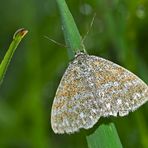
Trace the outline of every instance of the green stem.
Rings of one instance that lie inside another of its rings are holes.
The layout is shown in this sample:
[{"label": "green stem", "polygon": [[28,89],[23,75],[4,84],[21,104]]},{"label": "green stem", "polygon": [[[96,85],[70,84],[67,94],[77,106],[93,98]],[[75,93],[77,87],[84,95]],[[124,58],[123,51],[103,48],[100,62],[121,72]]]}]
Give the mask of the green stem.
[{"label": "green stem", "polygon": [[0,65],[0,83],[2,83],[2,81],[7,70],[9,64],[16,49],[19,44],[23,38],[27,33],[28,31],[24,29],[20,29],[16,31],[13,37],[13,40],[10,45]]}]

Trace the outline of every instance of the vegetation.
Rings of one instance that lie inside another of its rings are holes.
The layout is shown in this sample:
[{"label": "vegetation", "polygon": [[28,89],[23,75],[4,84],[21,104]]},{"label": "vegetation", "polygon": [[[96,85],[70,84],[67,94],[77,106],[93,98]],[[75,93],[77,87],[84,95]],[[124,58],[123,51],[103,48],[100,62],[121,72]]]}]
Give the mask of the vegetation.
[{"label": "vegetation", "polygon": [[[0,89],[0,147],[25,147],[29,148],[36,147],[36,148],[57,147],[71,148],[96,147],[94,146],[97,136],[101,148],[103,145],[103,141],[100,137],[101,133],[98,128],[103,122],[108,123],[116,132],[114,125],[109,121],[112,120],[116,126],[123,147],[139,147],[148,148],[148,113],[148,104],[143,105],[141,108],[125,117],[101,119],[97,125],[92,129],[87,131],[83,130],[79,133],[72,135],[55,135],[52,130],[50,124],[50,115],[51,107],[55,92],[61,78],[68,64],[69,60],[66,49],[50,42],[43,37],[46,35],[59,42],[64,44],[64,42],[60,14],[55,1],[48,0],[39,2],[31,0],[29,1],[21,0],[23,1],[12,0],[14,1],[1,1],[0,10],[1,11],[0,16],[1,20],[0,27],[0,34],[1,38],[0,43],[0,60],[2,61],[5,54],[13,33],[17,28],[24,27],[28,29],[29,33],[23,42],[19,45],[19,49],[15,53],[6,74]],[[148,22],[148,10],[147,12],[148,2],[145,0],[141,1],[135,0],[137,1],[116,1],[118,0],[106,1],[97,0],[87,1],[66,1],[80,32],[81,32],[82,38],[87,32],[94,13],[96,13],[96,17],[93,25],[84,43],[88,53],[103,57],[108,59],[125,67],[133,72],[143,79],[148,84],[148,59],[148,49],[147,38],[148,32],[147,28]],[[74,56],[71,50],[80,45],[80,37],[78,32],[78,36],[77,40],[71,36],[72,43],[67,42],[70,59]],[[115,131],[114,135],[117,139],[117,134]]]}]

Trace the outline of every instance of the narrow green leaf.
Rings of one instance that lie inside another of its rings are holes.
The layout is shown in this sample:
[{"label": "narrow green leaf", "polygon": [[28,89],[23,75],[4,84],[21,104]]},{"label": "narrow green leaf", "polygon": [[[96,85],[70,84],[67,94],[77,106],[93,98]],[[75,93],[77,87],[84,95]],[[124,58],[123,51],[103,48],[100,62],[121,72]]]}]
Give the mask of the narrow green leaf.
[{"label": "narrow green leaf", "polygon": [[1,84],[5,74],[7,70],[9,64],[16,49],[19,44],[24,36],[26,35],[28,31],[22,28],[22,29],[17,30],[14,35],[13,38],[13,40],[10,45],[0,65],[0,84]]},{"label": "narrow green leaf", "polygon": [[[64,35],[66,43],[66,44],[68,47],[68,52],[70,56],[70,59],[75,57],[74,56],[75,52],[80,51],[85,51],[84,49],[84,45],[82,44],[82,40],[76,25],[72,16],[64,0],[57,0],[57,3],[59,8],[62,21]],[[122,146],[119,138],[115,127],[113,123],[110,123],[105,125],[103,124],[99,126],[98,127],[91,135],[87,136],[87,138],[88,146],[91,148],[121,148]]]},{"label": "narrow green leaf", "polygon": [[62,27],[64,34],[65,39],[67,47],[68,47],[68,52],[70,59],[74,57],[75,53],[79,51],[83,51],[85,52],[84,46],[82,42],[81,36],[79,32],[72,16],[69,10],[65,1],[66,0],[57,0],[57,2],[59,9],[61,17],[62,23]]},{"label": "narrow green leaf", "polygon": [[103,124],[98,127],[95,132],[88,136],[87,135],[87,140],[89,148],[122,148],[122,144],[121,143],[115,127],[113,123],[108,123],[110,124]]}]

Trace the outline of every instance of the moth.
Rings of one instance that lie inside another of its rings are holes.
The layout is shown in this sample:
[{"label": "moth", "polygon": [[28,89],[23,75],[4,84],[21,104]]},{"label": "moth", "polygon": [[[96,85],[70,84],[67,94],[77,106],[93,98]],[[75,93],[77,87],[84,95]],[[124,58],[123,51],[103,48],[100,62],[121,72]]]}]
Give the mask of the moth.
[{"label": "moth", "polygon": [[93,55],[89,55],[86,53],[80,52],[76,54],[76,55],[73,61],[69,65],[64,74],[57,89],[55,97],[53,102],[51,114],[51,125],[54,132],[59,134],[68,133],[73,133],[78,131],[83,128],[84,129],[88,129],[92,127],[101,117],[115,116],[125,116],[129,114],[129,112],[134,111],[146,102],[148,101],[148,86],[139,78],[137,76],[126,69],[108,60]]}]

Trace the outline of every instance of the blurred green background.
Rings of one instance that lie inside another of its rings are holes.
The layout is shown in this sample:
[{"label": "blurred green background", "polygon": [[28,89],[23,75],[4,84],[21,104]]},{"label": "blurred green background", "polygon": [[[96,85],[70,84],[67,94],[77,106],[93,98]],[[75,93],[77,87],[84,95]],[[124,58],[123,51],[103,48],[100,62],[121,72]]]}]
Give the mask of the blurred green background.
[{"label": "blurred green background", "polygon": [[[42,1],[36,0],[0,0],[0,61],[2,60],[12,39],[13,33],[19,28],[23,27],[29,30],[29,32],[16,51],[0,89],[0,148],[83,148],[87,147],[87,143],[85,137],[88,133],[85,131],[71,135],[55,135],[51,129],[50,120],[50,115],[52,103],[56,89],[63,74],[69,62],[66,49],[51,42],[44,37],[45,35],[61,43],[65,44],[62,32],[62,28],[59,13],[55,0],[46,0]],[[84,36],[88,30],[89,26],[95,12],[97,14],[93,25],[85,41],[85,45],[88,53],[103,57],[121,65],[130,70],[136,74],[148,84],[148,0],[91,0],[93,1],[85,0],[66,0],[67,3],[73,15],[82,36]],[[142,148],[148,148],[148,102],[132,114],[131,112],[127,117],[112,118],[112,117],[106,120],[113,120],[118,131],[123,146],[129,148],[133,147]]]}]

